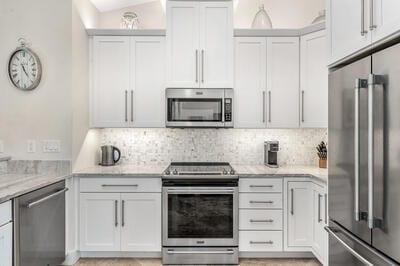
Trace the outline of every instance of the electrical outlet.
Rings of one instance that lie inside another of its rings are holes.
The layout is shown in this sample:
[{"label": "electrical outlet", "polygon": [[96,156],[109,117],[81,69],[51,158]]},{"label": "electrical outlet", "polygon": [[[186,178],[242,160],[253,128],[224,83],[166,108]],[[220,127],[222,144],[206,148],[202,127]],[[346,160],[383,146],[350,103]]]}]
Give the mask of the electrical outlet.
[{"label": "electrical outlet", "polygon": [[3,140],[0,140],[0,153],[4,153],[4,144]]},{"label": "electrical outlet", "polygon": [[60,140],[45,140],[43,141],[43,145],[42,147],[43,153],[60,153],[61,151],[61,147]]},{"label": "electrical outlet", "polygon": [[36,140],[28,140],[27,143],[27,152],[30,153],[35,153],[36,151]]}]

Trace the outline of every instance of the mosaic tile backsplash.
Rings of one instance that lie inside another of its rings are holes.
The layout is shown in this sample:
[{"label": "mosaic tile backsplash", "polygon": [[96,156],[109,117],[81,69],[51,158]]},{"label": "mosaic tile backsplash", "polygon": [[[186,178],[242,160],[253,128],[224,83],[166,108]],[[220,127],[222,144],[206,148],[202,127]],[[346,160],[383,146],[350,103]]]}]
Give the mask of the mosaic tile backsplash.
[{"label": "mosaic tile backsplash", "polygon": [[219,162],[229,162],[239,164],[263,164],[264,152],[264,141],[273,140],[278,140],[280,144],[280,150],[278,156],[278,163],[282,165],[317,165],[318,161],[315,147],[323,140],[327,141],[327,129],[322,129],[174,129],[162,128],[158,129],[100,129],[100,145],[113,145],[121,149],[122,155],[122,163],[139,164],[149,164],[168,163],[172,161],[187,162],[191,161],[204,162],[214,161]]}]

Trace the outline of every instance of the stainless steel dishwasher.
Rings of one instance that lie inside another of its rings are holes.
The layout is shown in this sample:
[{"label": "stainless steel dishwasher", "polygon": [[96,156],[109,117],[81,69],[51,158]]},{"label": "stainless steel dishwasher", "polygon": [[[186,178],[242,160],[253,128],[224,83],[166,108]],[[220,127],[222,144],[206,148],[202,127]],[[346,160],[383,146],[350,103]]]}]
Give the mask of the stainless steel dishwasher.
[{"label": "stainless steel dishwasher", "polygon": [[14,250],[15,266],[58,266],[64,261],[65,257],[65,193],[68,189],[65,186],[65,180],[21,196],[14,200],[14,211],[15,227],[14,232],[15,246]]}]

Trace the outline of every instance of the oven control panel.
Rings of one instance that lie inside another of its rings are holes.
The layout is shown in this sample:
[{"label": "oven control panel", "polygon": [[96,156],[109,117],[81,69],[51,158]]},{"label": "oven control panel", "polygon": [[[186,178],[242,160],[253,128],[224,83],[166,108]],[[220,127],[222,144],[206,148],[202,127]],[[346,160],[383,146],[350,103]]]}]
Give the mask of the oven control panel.
[{"label": "oven control panel", "polygon": [[225,117],[225,122],[232,122],[232,98],[225,98],[224,101],[225,111],[224,109]]}]

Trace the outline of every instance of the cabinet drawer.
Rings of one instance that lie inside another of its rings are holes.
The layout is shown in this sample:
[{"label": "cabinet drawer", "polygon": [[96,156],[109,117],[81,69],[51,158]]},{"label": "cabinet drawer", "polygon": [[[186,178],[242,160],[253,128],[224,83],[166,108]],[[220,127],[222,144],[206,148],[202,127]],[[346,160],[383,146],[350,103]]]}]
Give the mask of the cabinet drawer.
[{"label": "cabinet drawer", "polygon": [[239,230],[282,230],[283,226],[282,224],[283,222],[282,216],[283,214],[282,210],[245,210],[241,209],[239,212]]},{"label": "cabinet drawer", "polygon": [[11,201],[6,201],[8,202],[1,203],[0,206],[0,226],[5,224],[11,221],[12,219],[12,206]]},{"label": "cabinet drawer", "polygon": [[282,189],[283,179],[279,178],[243,178],[239,180],[239,192],[282,192]]},{"label": "cabinet drawer", "polygon": [[282,205],[283,197],[281,193],[240,193],[239,196],[239,208],[256,209],[282,209]]},{"label": "cabinet drawer", "polygon": [[256,252],[279,251],[283,251],[283,236],[282,231],[239,231],[239,251]]},{"label": "cabinet drawer", "polygon": [[161,192],[161,178],[80,178],[80,192],[119,192],[123,193],[136,192]]}]

